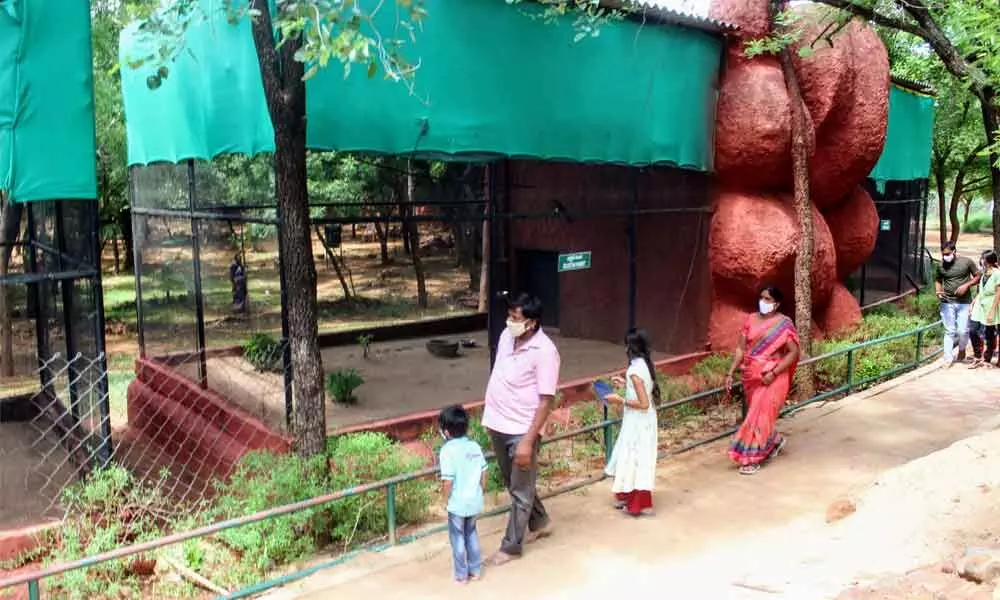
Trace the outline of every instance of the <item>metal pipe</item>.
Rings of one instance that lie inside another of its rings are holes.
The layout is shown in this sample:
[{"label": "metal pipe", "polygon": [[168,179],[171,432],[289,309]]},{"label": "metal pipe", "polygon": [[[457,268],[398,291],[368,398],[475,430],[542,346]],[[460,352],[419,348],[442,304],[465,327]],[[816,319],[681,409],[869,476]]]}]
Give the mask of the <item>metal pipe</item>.
[{"label": "metal pipe", "polygon": [[[39,376],[42,389],[47,392],[51,392],[53,378],[47,364],[52,355],[48,343],[47,327],[48,321],[47,310],[43,309],[41,292],[39,288],[42,282],[49,278],[40,279],[29,288],[29,302],[33,309],[35,318],[36,348],[38,356]],[[28,246],[29,250],[27,256],[29,272],[38,276],[38,263],[36,251],[33,243],[36,236],[35,209],[37,205],[29,202],[26,207]],[[10,277],[5,280],[9,284],[16,281],[17,277]]]},{"label": "metal pipe", "polygon": [[[78,425],[80,416],[79,411],[79,382],[80,374],[76,362],[77,353],[74,324],[77,322],[73,315],[73,289],[76,280],[62,280],[59,284],[62,302],[63,323],[69,380],[68,384],[70,400],[70,413],[74,429]],[[62,201],[54,201],[57,241],[57,260],[59,273],[64,270],[63,258],[66,254],[66,232]]]},{"label": "metal pipe", "polygon": [[105,332],[105,314],[102,281],[100,266],[101,254],[100,223],[97,202],[88,203],[91,225],[90,231],[91,245],[97,265],[96,275],[91,281],[92,290],[94,299],[95,320],[94,324],[95,348],[100,373],[97,383],[98,402],[101,421],[99,426],[100,432],[100,446],[98,450],[97,457],[100,467],[105,467],[110,463],[112,455],[112,435],[110,415],[110,400]]},{"label": "metal pipe", "polygon": [[629,216],[628,235],[628,276],[629,280],[628,287],[628,329],[636,328],[637,313],[637,250],[639,195],[638,170],[634,168],[630,170],[631,188],[631,204],[632,210]]},{"label": "metal pipe", "polygon": [[500,308],[497,304],[502,289],[499,274],[499,223],[497,217],[497,163],[489,163],[485,168],[487,191],[487,217],[489,229],[488,250],[488,256],[483,259],[488,260],[487,275],[487,318],[490,358],[490,370],[492,371],[496,358],[498,341],[503,329],[504,320],[498,312]]},{"label": "metal pipe", "polygon": [[140,358],[146,358],[146,350],[144,330],[143,294],[142,281],[142,260],[141,249],[142,243],[137,237],[137,232],[141,231],[138,225],[139,221],[136,204],[135,179],[134,166],[129,166],[129,183],[128,190],[130,202],[130,218],[132,225],[132,233],[133,268],[136,293],[136,302],[135,300],[138,333],[137,331]]},{"label": "metal pipe", "polygon": [[[93,278],[98,272],[94,269],[87,269],[87,270],[53,273],[42,273],[11,275],[4,278],[4,283],[11,286],[20,284],[27,285],[36,284],[42,282],[53,282],[69,280],[88,279]],[[33,250],[29,250],[27,254],[29,257],[34,255]],[[29,270],[36,267],[29,266]]]},{"label": "metal pipe", "polygon": [[388,530],[389,541],[390,545],[397,545],[396,501],[395,503],[396,494],[396,489],[394,484],[389,484],[386,489],[386,502]]},{"label": "metal pipe", "polygon": [[198,384],[204,389],[208,387],[207,376],[207,366],[204,302],[202,285],[199,222],[194,215],[196,187],[194,159],[188,159],[187,164],[189,216],[192,236],[192,257],[196,318],[196,331],[198,358]]}]

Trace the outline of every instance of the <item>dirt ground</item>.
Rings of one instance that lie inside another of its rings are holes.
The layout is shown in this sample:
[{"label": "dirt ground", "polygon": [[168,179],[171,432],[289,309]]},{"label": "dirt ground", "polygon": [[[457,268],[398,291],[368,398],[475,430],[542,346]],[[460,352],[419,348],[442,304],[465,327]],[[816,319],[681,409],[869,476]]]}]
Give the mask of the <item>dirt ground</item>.
[{"label": "dirt ground", "polygon": [[55,503],[61,490],[73,479],[73,469],[67,465],[68,456],[64,450],[47,437],[41,437],[39,432],[31,423],[0,423],[0,530],[28,524],[36,524],[47,519],[61,516],[53,513]]},{"label": "dirt ground", "polygon": [[[366,382],[357,391],[359,402],[351,407],[327,403],[327,421],[332,429],[444,407],[450,404],[474,401],[482,398],[489,373],[489,354],[486,331],[480,331],[447,339],[472,339],[477,347],[460,350],[461,356],[453,360],[433,357],[426,349],[427,338],[372,344],[370,359],[364,360],[360,345],[327,348],[323,350],[323,362],[327,372],[347,368],[357,369]],[[285,419],[282,377],[278,374],[256,372],[242,357],[212,358],[208,362],[209,386],[275,428],[285,428]],[[623,350],[619,345],[604,342],[561,337],[557,331],[548,331],[562,353],[561,380],[565,381],[599,374],[623,367],[625,360]],[[189,377],[197,377],[197,364],[187,364],[177,367]]]},{"label": "dirt ground", "polygon": [[[484,581],[469,589],[450,583],[447,537],[440,535],[412,544],[366,555],[268,594],[268,600],[296,600],[377,595],[384,600],[396,598],[507,598],[523,592],[528,581],[533,597],[549,599],[611,597],[628,590],[672,590],[663,596],[711,600],[773,598],[810,600],[838,597],[857,585],[865,587],[940,561],[970,543],[997,543],[1000,526],[1000,397],[1000,370],[970,372],[958,367],[944,371],[930,368],[836,403],[807,408],[781,423],[790,441],[784,455],[753,477],[739,477],[724,456],[725,443],[717,443],[662,462],[658,470],[657,515],[636,521],[610,509],[607,481],[550,500],[556,534],[528,548],[525,558],[487,573]],[[485,553],[497,547],[505,518],[484,519],[480,528]],[[857,511],[834,523],[825,522],[828,508],[845,499],[857,505]],[[914,596],[903,589],[875,597],[896,600],[924,598],[978,598],[974,595]],[[980,586],[975,594],[993,591]]]}]

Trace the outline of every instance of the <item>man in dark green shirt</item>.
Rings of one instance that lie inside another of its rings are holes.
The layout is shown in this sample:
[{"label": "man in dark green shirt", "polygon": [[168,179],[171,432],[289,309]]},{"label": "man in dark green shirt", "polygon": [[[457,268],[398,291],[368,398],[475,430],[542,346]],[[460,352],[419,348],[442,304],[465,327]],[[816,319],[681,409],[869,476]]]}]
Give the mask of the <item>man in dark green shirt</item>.
[{"label": "man in dark green shirt", "polygon": [[955,352],[957,343],[957,360],[964,360],[966,347],[969,341],[969,321],[972,298],[972,288],[978,282],[981,275],[978,267],[974,261],[966,257],[957,255],[955,243],[948,242],[942,245],[942,261],[935,272],[935,287],[937,295],[941,302],[940,313],[945,330],[943,350],[944,354],[943,359],[946,366],[950,367],[956,359]]}]

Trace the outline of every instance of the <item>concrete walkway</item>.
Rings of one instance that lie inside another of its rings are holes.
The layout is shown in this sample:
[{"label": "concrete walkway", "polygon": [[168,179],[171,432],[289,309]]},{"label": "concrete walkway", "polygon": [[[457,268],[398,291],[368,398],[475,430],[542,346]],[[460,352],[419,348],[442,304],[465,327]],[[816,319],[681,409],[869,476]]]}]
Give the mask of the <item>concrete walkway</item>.
[{"label": "concrete walkway", "polygon": [[[960,365],[944,371],[931,367],[836,403],[807,408],[780,423],[790,442],[781,457],[752,477],[740,477],[726,458],[724,441],[661,462],[655,499],[658,515],[634,520],[609,508],[609,483],[603,482],[548,501],[556,533],[529,547],[523,559],[485,572],[484,581],[462,587],[452,582],[447,537],[442,535],[380,553],[366,554],[346,564],[324,571],[265,596],[270,600],[317,600],[331,598],[426,599],[531,597],[548,599],[613,597],[634,590],[633,597],[672,597],[688,599],[831,598],[853,582],[839,575],[821,583],[809,567],[826,559],[807,548],[795,549],[795,564],[781,564],[790,553],[781,540],[792,542],[795,528],[810,527],[821,532],[829,504],[868,488],[880,473],[946,447],[963,438],[1000,427],[1000,370],[969,370]],[[487,556],[497,547],[506,516],[484,520],[480,525],[481,543]]]}]

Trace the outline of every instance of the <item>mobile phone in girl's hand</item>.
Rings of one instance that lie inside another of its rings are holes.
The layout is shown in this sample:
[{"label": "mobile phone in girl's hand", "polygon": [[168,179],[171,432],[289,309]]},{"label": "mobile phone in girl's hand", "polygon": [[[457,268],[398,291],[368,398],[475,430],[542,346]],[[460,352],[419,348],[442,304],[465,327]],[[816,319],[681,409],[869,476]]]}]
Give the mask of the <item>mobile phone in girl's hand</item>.
[{"label": "mobile phone in girl's hand", "polygon": [[605,381],[597,380],[592,385],[595,392],[602,405],[607,405],[607,396],[613,393],[613,390],[609,384]]}]

